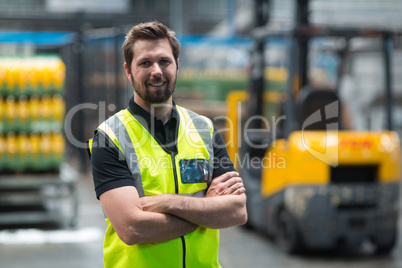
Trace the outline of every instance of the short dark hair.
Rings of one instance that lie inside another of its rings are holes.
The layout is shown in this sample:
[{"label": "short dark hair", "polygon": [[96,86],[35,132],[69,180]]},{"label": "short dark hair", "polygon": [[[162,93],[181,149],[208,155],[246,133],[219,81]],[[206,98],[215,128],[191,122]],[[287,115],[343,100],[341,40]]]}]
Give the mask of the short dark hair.
[{"label": "short dark hair", "polygon": [[131,71],[131,65],[134,55],[133,46],[136,40],[154,40],[167,38],[169,42],[173,53],[174,58],[176,62],[179,57],[180,49],[180,45],[178,40],[175,36],[175,32],[171,30],[163,24],[157,21],[141,23],[132,27],[132,28],[127,34],[124,42],[122,46],[125,61],[129,70]]}]

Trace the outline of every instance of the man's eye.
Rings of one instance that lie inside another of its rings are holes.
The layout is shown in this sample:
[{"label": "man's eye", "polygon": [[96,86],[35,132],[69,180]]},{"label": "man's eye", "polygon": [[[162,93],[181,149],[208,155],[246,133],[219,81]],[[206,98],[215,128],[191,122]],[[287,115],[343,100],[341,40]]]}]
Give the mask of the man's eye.
[{"label": "man's eye", "polygon": [[160,63],[166,65],[170,63],[170,61],[168,60],[161,60]]},{"label": "man's eye", "polygon": [[143,61],[145,62],[141,62],[140,65],[144,66],[148,66],[149,65],[149,61]]}]

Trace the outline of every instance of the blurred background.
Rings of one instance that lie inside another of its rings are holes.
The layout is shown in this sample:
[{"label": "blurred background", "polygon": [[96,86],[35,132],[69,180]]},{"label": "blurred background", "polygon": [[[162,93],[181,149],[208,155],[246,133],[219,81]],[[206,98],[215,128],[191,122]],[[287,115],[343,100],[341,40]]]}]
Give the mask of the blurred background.
[{"label": "blurred background", "polygon": [[[228,111],[227,99],[230,93],[239,90],[252,90],[259,84],[263,92],[289,93],[289,63],[294,55],[290,54],[291,41],[282,35],[267,39],[259,37],[259,31],[272,32],[289,31],[298,26],[298,8],[300,3],[308,2],[308,24],[319,27],[335,27],[361,29],[390,33],[389,44],[392,48],[389,73],[385,72],[383,63],[384,45],[378,38],[356,38],[352,35],[342,38],[319,37],[311,41],[311,50],[307,58],[309,69],[306,74],[311,84],[336,89],[346,108],[348,130],[379,131],[389,129],[388,113],[392,113],[392,129],[402,135],[402,16],[402,2],[397,0],[313,0],[309,1],[291,0],[117,0],[111,1],[89,0],[84,1],[40,0],[0,0],[0,267],[103,267],[102,256],[103,233],[106,227],[101,209],[94,193],[89,161],[85,144],[99,124],[117,111],[126,107],[133,90],[125,75],[121,47],[126,33],[136,23],[158,20],[175,31],[181,44],[180,69],[174,97],[177,103],[213,119],[219,130],[225,128],[225,120],[220,120]],[[402,267],[402,243],[398,236],[395,247],[389,255],[381,256],[345,251],[310,253],[303,255],[289,255],[279,250],[272,239],[258,231],[237,227],[221,231],[221,262],[224,267],[389,267]],[[391,102],[384,97],[385,85],[388,80],[393,93]],[[255,75],[255,64],[262,64],[259,77]],[[257,61],[255,55],[261,48],[261,41],[264,45]],[[262,76],[263,84],[257,83]]]}]

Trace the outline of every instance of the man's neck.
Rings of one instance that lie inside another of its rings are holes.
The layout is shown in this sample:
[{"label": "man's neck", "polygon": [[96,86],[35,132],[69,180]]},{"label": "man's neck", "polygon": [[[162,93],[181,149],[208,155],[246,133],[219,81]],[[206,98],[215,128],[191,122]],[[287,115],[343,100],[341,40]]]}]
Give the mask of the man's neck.
[{"label": "man's neck", "polygon": [[173,106],[172,98],[170,98],[164,103],[157,103],[157,104],[145,102],[144,100],[136,98],[136,96],[134,96],[134,102],[146,111],[160,120],[165,124],[169,119],[171,117]]}]

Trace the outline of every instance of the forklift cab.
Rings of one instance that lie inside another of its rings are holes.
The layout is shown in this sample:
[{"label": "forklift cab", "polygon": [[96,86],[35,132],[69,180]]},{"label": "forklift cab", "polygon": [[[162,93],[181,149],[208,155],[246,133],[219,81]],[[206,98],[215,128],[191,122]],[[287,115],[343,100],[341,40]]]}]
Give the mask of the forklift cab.
[{"label": "forklift cab", "polygon": [[331,109],[335,109],[337,113],[334,117],[331,117],[331,123],[336,125],[337,129],[342,129],[341,117],[341,105],[340,100],[336,91],[332,90],[324,89],[312,89],[309,87],[305,87],[301,92],[297,102],[296,103],[295,111],[296,111],[295,115],[297,127],[298,130],[321,130],[332,129],[325,120],[320,120],[313,122],[315,123],[307,124],[306,123],[311,116],[315,115],[319,118],[326,118],[326,107],[332,104],[336,106]]}]

